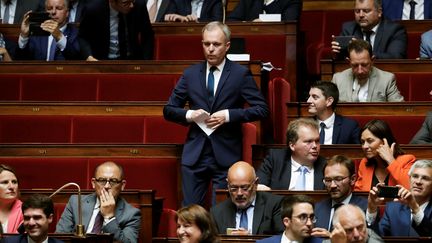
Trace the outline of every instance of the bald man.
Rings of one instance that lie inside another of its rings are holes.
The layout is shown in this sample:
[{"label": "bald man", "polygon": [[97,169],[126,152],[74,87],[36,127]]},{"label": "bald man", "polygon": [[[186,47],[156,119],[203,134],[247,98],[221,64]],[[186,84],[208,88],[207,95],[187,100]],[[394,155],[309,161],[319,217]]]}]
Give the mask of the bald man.
[{"label": "bald man", "polygon": [[257,191],[258,179],[252,166],[246,162],[240,161],[231,166],[228,171],[227,180],[230,198],[217,205],[210,210],[218,229],[219,233],[223,234],[227,234],[227,228],[236,229],[231,232],[238,234],[279,234],[285,230],[281,220],[280,207],[282,197],[265,192]]},{"label": "bald man", "polygon": [[330,240],[324,240],[323,243],[334,242],[340,242],[349,243],[353,242],[360,243],[377,243],[384,242],[381,237],[377,235],[374,231],[368,228],[366,223],[365,214],[361,208],[355,205],[350,204],[346,204],[338,208],[335,213],[333,220],[334,229],[331,233]]}]

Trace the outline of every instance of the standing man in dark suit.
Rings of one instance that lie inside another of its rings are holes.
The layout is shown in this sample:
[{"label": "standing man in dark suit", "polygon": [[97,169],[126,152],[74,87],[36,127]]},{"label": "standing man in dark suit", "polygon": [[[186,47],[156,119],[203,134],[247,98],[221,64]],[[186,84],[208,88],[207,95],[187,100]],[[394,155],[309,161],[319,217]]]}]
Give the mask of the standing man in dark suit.
[{"label": "standing man in dark suit", "polygon": [[26,234],[21,234],[16,236],[4,237],[1,242],[8,243],[52,243],[63,243],[63,241],[50,237],[48,237],[49,224],[51,224],[53,220],[54,214],[54,205],[50,197],[45,195],[35,194],[25,200],[22,205],[23,219],[23,224]]},{"label": "standing man in dark suit", "polygon": [[369,194],[367,214],[367,222],[376,229],[378,225],[378,231],[381,236],[394,236],[417,237],[421,236],[426,237],[432,237],[432,160],[417,160],[412,166],[409,171],[410,181],[410,189],[397,185],[399,187],[398,196],[394,202],[387,202],[383,217],[377,222],[378,205],[384,202],[384,198],[377,197],[380,185],[373,187]]},{"label": "standing man in dark suit", "polygon": [[[405,28],[401,25],[382,18],[381,0],[356,0],[354,9],[355,17],[355,21],[345,22],[342,27],[341,36],[352,36],[357,39],[362,39],[369,42],[372,47],[373,55],[378,59],[397,59],[406,58],[407,40],[407,36]],[[344,59],[348,54],[346,48],[342,49],[338,41],[333,40],[331,44],[332,46],[332,51],[337,58]]]},{"label": "standing man in dark suit", "polygon": [[[202,45],[206,61],[192,66],[186,69],[177,84],[163,111],[165,119],[182,124],[190,126],[187,138],[183,148],[181,169],[182,173],[183,204],[188,205],[194,203],[202,204],[210,181],[212,181],[213,189],[219,189],[226,188],[226,177],[228,168],[235,162],[241,160],[242,150],[242,138],[241,123],[264,119],[269,113],[267,105],[252,76],[250,70],[236,63],[229,60],[225,57],[230,45],[230,31],[227,25],[217,22],[212,22],[203,27],[203,34]],[[189,110],[184,108],[188,102]],[[245,107],[246,102],[249,106]]]},{"label": "standing man in dark suit", "polygon": [[320,149],[318,125],[315,120],[307,118],[300,118],[289,122],[286,134],[288,149],[271,149],[261,165],[260,169],[256,172],[260,180],[259,190],[267,190],[271,189],[276,190],[321,190],[325,189],[323,182],[323,168],[325,164],[325,159],[319,155]]},{"label": "standing man in dark suit", "polygon": [[30,30],[30,24],[29,17],[32,12],[27,12],[24,17],[21,27],[21,32],[18,41],[18,48],[16,52],[17,59],[44,60],[48,61],[61,60],[68,60],[79,59],[80,55],[79,54],[80,51],[78,37],[78,29],[73,25],[68,24],[68,20],[69,12],[68,8],[69,4],[68,0],[45,0],[45,11],[50,14],[51,19],[44,21],[40,26],[43,30],[47,32],[47,35],[31,35]]},{"label": "standing man in dark suit", "polygon": [[[2,21],[2,23],[7,24],[19,24],[22,22],[24,14],[29,11],[31,10],[35,11],[38,7],[39,2],[36,0],[0,0],[0,13]],[[8,13],[6,13],[6,10],[8,10]]]},{"label": "standing man in dark suit", "polygon": [[308,112],[313,115],[320,125],[320,144],[359,144],[360,133],[360,129],[357,122],[351,119],[342,116],[335,113],[335,110],[339,100],[339,91],[336,85],[331,82],[319,81],[313,84],[312,83],[309,93],[309,97],[307,101],[309,104]]},{"label": "standing man in dark suit", "polygon": [[106,60],[149,60],[153,58],[153,49],[154,35],[144,0],[91,0],[86,3],[79,29],[80,43],[81,51],[83,58],[89,61]]},{"label": "standing man in dark suit", "polygon": [[352,204],[359,206],[365,213],[368,202],[366,197],[357,196],[352,194],[353,188],[356,178],[355,164],[352,160],[342,155],[335,155],[329,160],[324,168],[324,177],[323,182],[326,186],[326,190],[330,197],[318,202],[315,206],[315,214],[317,218],[313,235],[323,237],[329,237],[332,229],[332,219],[336,209],[343,205]]},{"label": "standing man in dark suit", "polygon": [[[119,165],[111,161],[107,161],[99,165],[95,168],[94,176],[90,181],[95,192],[91,194],[81,197],[82,221],[86,233],[93,233],[98,234],[103,232],[113,234],[114,241],[119,242],[123,242],[134,243],[138,242],[139,230],[140,232],[141,218],[140,211],[128,203],[119,194],[125,189],[126,181],[124,177],[123,168]],[[72,195],[57,224],[56,233],[73,233],[79,221],[78,214],[79,216],[77,197],[76,195]]]},{"label": "standing man in dark suit", "polygon": [[[220,234],[227,234],[227,228],[237,229],[230,232],[234,234],[278,234],[282,232],[284,228],[281,220],[280,207],[280,203],[283,197],[266,192],[257,192],[258,178],[256,177],[254,168],[246,162],[241,161],[232,165],[228,171],[227,181],[228,183],[228,190],[230,194],[230,198],[213,207],[211,213],[216,224]],[[243,221],[247,224],[242,225]]]},{"label": "standing man in dark suit", "polygon": [[[382,4],[383,14],[385,18],[392,20],[417,20],[432,19],[432,0],[382,0]],[[411,7],[411,2],[412,2],[414,9],[412,12]]]},{"label": "standing man in dark suit", "polygon": [[302,0],[252,0],[254,1],[246,0],[240,0],[240,1],[235,8],[229,15],[227,19],[229,21],[259,21],[259,15],[264,13],[269,14],[281,14],[281,21],[299,20],[302,8]]},{"label": "standing man in dark suit", "polygon": [[171,0],[164,19],[167,22],[203,22],[218,21],[222,21],[223,15],[223,9],[221,0],[204,0],[200,1],[194,0]]}]

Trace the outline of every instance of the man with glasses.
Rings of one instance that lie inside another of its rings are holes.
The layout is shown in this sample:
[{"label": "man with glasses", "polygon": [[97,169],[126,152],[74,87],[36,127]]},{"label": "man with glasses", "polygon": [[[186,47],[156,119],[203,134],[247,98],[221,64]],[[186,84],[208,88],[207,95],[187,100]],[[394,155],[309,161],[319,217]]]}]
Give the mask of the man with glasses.
[{"label": "man with glasses", "polygon": [[146,5],[145,0],[89,0],[85,5],[85,10],[80,25],[79,30],[81,53],[84,59],[88,61],[107,60],[148,60],[153,59],[153,49],[154,33],[150,22]]},{"label": "man with glasses", "polygon": [[[124,179],[123,168],[114,162],[108,161],[96,167],[94,176],[91,180],[95,193],[81,197],[82,207],[83,223],[86,233],[110,233],[114,235],[114,240],[124,242],[137,242],[140,228],[141,218],[140,211],[126,202],[120,195],[126,184],[126,180]],[[74,232],[78,219],[78,211],[77,196],[73,195],[70,199],[57,225],[56,232],[61,233],[70,233]]]},{"label": "man with glasses", "polygon": [[283,232],[283,226],[280,219],[280,204],[283,197],[264,192],[257,192],[258,177],[256,177],[254,168],[246,162],[240,161],[231,166],[228,172],[227,181],[230,198],[222,202],[211,209],[211,213],[218,229],[219,233],[224,234],[228,233],[235,234],[275,234]]},{"label": "man with glasses", "polygon": [[358,206],[365,212],[368,204],[366,197],[358,196],[352,194],[354,184],[356,180],[355,165],[352,160],[342,155],[335,155],[329,160],[327,162],[324,168],[324,177],[323,182],[329,195],[329,198],[322,200],[316,204],[315,211],[317,217],[316,228],[314,230],[314,236],[328,237],[333,225],[331,224],[334,213],[338,207],[348,204],[353,204]]},{"label": "man with glasses", "polygon": [[282,202],[281,212],[282,218],[283,223],[285,227],[283,234],[263,239],[256,242],[259,243],[271,243],[300,242],[298,243],[307,242],[321,242],[320,238],[311,237],[311,233],[313,228],[316,221],[316,218],[314,214],[314,204],[313,199],[308,196],[304,195],[294,195],[285,198]]},{"label": "man with glasses", "polygon": [[352,205],[348,204],[342,206],[336,210],[335,215],[333,219],[333,223],[335,226],[334,230],[331,232],[330,239],[324,240],[323,243],[340,243],[384,243],[383,239],[372,230],[367,228],[364,211],[356,205]]},{"label": "man with glasses", "polygon": [[421,236],[428,237],[432,237],[432,204],[431,200],[432,194],[432,160],[417,160],[412,166],[409,171],[410,181],[410,189],[397,185],[399,189],[397,197],[394,201],[386,204],[384,215],[378,223],[376,219],[378,210],[378,205],[384,203],[385,198],[378,197],[378,192],[381,185],[372,188],[369,193],[367,216],[367,221],[374,229],[378,228],[378,231],[381,236],[396,236],[417,237]]}]

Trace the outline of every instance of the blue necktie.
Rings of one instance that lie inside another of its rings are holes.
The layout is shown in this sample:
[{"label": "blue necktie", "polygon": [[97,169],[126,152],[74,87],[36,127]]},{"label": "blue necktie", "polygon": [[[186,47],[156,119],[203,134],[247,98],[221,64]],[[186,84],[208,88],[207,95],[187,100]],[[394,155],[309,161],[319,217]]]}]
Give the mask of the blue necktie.
[{"label": "blue necktie", "polygon": [[3,20],[2,22],[6,24],[8,24],[9,19],[10,17],[10,13],[9,15],[11,0],[7,0],[6,2],[5,0],[5,8],[4,13]]},{"label": "blue necktie", "polygon": [[54,37],[53,38],[50,48],[49,61],[53,61],[55,60],[56,46],[56,41]]},{"label": "blue necktie", "polygon": [[321,130],[319,134],[320,138],[320,144],[324,144],[325,138],[325,130],[326,126],[324,122],[321,122],[320,124]]},{"label": "blue necktie", "polygon": [[214,102],[213,101],[214,95],[214,72],[216,69],[216,67],[212,66],[210,68],[207,81],[208,81],[207,86],[208,94],[210,103]]},{"label": "blue necktie", "polygon": [[308,171],[307,167],[303,166],[302,166],[297,170],[301,172],[300,173],[299,177],[298,177],[296,185],[294,189],[297,190],[305,190],[306,184],[306,174]]},{"label": "blue necktie", "polygon": [[418,4],[414,1],[412,0],[409,2],[410,8],[410,13],[409,18],[410,20],[414,20],[415,18],[415,5]]},{"label": "blue necktie", "polygon": [[241,214],[239,227],[248,230],[248,223],[247,208],[242,210],[241,209]]}]

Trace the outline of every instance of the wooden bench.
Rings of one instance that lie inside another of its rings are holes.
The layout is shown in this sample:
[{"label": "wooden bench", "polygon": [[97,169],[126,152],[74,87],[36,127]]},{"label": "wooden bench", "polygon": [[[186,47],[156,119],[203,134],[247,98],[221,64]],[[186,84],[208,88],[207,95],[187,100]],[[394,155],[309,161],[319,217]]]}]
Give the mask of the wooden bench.
[{"label": "wooden bench", "polygon": [[[157,229],[157,220],[161,211],[161,203],[155,199],[155,191],[151,190],[125,190],[120,195],[129,203],[140,209],[141,213],[141,227],[139,236],[140,238],[140,242],[151,242],[152,236],[154,236]],[[52,198],[55,205],[56,214],[50,228],[52,232],[56,224],[60,218],[63,210],[69,200],[70,196],[77,194],[76,190],[65,190],[57,194]],[[21,188],[20,193],[23,200],[29,196],[36,193],[51,195],[56,189],[44,189],[22,190]],[[82,195],[94,193],[94,190],[82,190]]]}]

